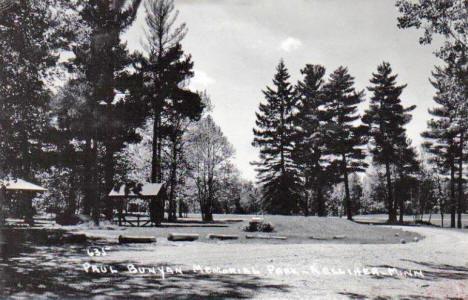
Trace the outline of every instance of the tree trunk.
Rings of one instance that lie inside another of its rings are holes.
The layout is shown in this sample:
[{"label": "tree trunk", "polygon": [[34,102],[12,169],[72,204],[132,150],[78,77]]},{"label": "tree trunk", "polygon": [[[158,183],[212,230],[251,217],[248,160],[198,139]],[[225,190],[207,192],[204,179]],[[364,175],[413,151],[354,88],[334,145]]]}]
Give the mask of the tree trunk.
[{"label": "tree trunk", "polygon": [[213,220],[213,216],[212,211],[209,204],[212,201],[209,199],[205,199],[204,198],[203,203],[200,204],[201,208],[201,210],[202,220],[205,222],[212,222]]},{"label": "tree trunk", "polygon": [[400,196],[399,201],[399,222],[402,223],[403,223],[404,219],[403,216],[404,218],[404,204],[403,197]]},{"label": "tree trunk", "polygon": [[396,198],[397,198],[397,192],[396,185],[397,187],[396,180],[397,182],[396,178],[393,178],[392,184],[392,188],[393,188],[392,192],[393,200],[392,198],[393,207],[393,211],[395,222],[397,222],[397,218],[398,214],[397,215],[398,209],[398,202]]},{"label": "tree trunk", "polygon": [[457,226],[458,228],[462,228],[462,220],[463,202],[464,198],[463,183],[463,163],[464,157],[463,153],[464,139],[464,135],[461,131],[460,136],[459,154],[458,185],[458,193],[457,218]]},{"label": "tree trunk", "polygon": [[205,208],[204,219],[203,221],[208,222],[212,222],[213,220],[213,204],[214,200],[213,189],[213,178],[209,178],[208,181],[207,186],[208,184],[208,198],[205,204]]},{"label": "tree trunk", "polygon": [[153,128],[152,154],[152,161],[151,182],[154,183],[159,183],[160,181],[160,176],[159,172],[161,163],[159,155],[159,132],[160,130],[159,125],[160,113],[156,112],[154,117]]},{"label": "tree trunk", "polygon": [[155,197],[151,197],[149,207],[150,217],[150,221],[156,225],[160,225],[161,222],[160,221],[157,214],[158,206],[159,208],[157,201],[158,203],[158,199]]},{"label": "tree trunk", "polygon": [[[155,111],[153,129],[152,154],[152,160],[151,183],[162,183],[161,168],[161,145],[160,122],[161,116],[159,108],[155,106]],[[157,225],[161,224],[164,218],[164,197],[155,197],[157,198],[152,198],[152,202],[151,206],[153,210],[151,214],[152,214],[152,221]],[[161,209],[163,211],[157,211]]]},{"label": "tree trunk", "polygon": [[177,219],[176,209],[175,194],[176,182],[175,174],[176,170],[173,168],[171,171],[170,188],[169,201],[169,205],[168,220],[172,222],[176,221]]},{"label": "tree trunk", "polygon": [[184,200],[180,199],[179,200],[178,210],[179,218],[182,218],[183,216],[183,201]]},{"label": "tree trunk", "polygon": [[113,176],[114,178],[114,162],[113,157],[114,153],[112,149],[112,145],[108,144],[107,143],[106,147],[106,152],[104,160],[104,166],[105,188],[105,215],[107,220],[113,220],[113,210],[114,208],[112,199],[107,195],[114,187]]},{"label": "tree trunk", "polygon": [[321,217],[326,215],[325,209],[325,205],[322,193],[322,187],[319,185],[321,184],[317,184],[316,190],[317,192],[316,199],[317,197],[317,215]]},{"label": "tree trunk", "polygon": [[443,199],[442,188],[440,183],[440,179],[438,176],[437,178],[438,193],[439,199],[439,205],[441,217],[441,226],[443,229],[444,225],[444,203]]},{"label": "tree trunk", "polygon": [[162,183],[162,165],[161,167],[162,161],[162,142],[161,125],[161,116],[159,113],[158,121],[158,125],[157,125],[159,130],[157,132],[157,161],[158,163],[156,164],[157,174],[157,179],[159,183]]},{"label": "tree trunk", "polygon": [[73,168],[69,177],[69,188],[68,201],[66,211],[66,215],[69,216],[75,215],[77,207],[76,198],[77,192],[76,194],[75,177],[76,179],[75,171]]},{"label": "tree trunk", "polygon": [[97,147],[97,141],[98,140],[94,139],[90,157],[91,157],[90,165],[92,166],[91,185],[91,192],[90,194],[92,202],[92,217],[95,225],[97,226],[99,225],[100,211],[100,204],[99,181],[97,161],[98,150]]},{"label": "tree trunk", "polygon": [[240,200],[241,200],[239,195],[237,196],[236,197],[234,201],[235,208],[235,212],[233,213],[238,214],[243,214],[244,212],[244,210],[241,205]]},{"label": "tree trunk", "polygon": [[83,214],[89,216],[91,215],[92,193],[90,185],[92,184],[92,176],[91,153],[91,142],[88,138],[85,143],[85,147],[84,151],[85,153],[84,158],[85,156],[84,165],[84,176],[85,182],[83,182],[83,202],[82,200],[83,206]]},{"label": "tree trunk", "polygon": [[396,223],[396,212],[394,208],[393,202],[393,190],[391,176],[390,165],[388,162],[385,164],[386,170],[387,190],[389,216],[388,222],[391,223]]},{"label": "tree trunk", "polygon": [[451,206],[451,228],[455,228],[456,214],[456,208],[455,189],[455,169],[454,162],[452,159],[450,169],[451,169],[450,178],[451,199],[450,208]]},{"label": "tree trunk", "polygon": [[4,184],[0,182],[0,226],[2,226],[6,224],[6,213],[7,209],[6,196],[6,188]]},{"label": "tree trunk", "polygon": [[[402,223],[403,223],[404,219],[404,200],[402,195],[400,191],[399,199],[398,197],[399,211],[399,222]],[[400,182],[401,180],[400,188],[405,184],[404,179],[401,177],[404,177],[400,175]]]},{"label": "tree trunk", "polygon": [[[305,194],[304,201],[302,201],[303,211],[304,216],[308,216],[309,214],[309,209],[310,195],[309,191],[306,191]],[[237,204],[236,205],[237,207]]]},{"label": "tree trunk", "polygon": [[203,216],[204,216],[203,219],[204,222],[213,222],[213,215],[211,210],[207,209],[206,210]]},{"label": "tree trunk", "polygon": [[176,208],[175,191],[177,184],[177,148],[176,139],[173,139],[172,144],[172,159],[171,164],[170,185],[169,206],[168,220],[173,222],[177,220]]},{"label": "tree trunk", "polygon": [[350,194],[348,173],[347,166],[346,157],[343,153],[342,158],[342,165],[343,163],[342,169],[344,181],[345,191],[345,203],[347,218],[348,220],[352,220],[352,206]]},{"label": "tree trunk", "polygon": [[21,199],[22,197],[25,204],[24,221],[27,224],[31,226],[34,226],[34,218],[33,220],[34,212],[32,202],[33,196],[34,198],[34,193],[32,192],[23,192],[23,194],[21,197]]}]

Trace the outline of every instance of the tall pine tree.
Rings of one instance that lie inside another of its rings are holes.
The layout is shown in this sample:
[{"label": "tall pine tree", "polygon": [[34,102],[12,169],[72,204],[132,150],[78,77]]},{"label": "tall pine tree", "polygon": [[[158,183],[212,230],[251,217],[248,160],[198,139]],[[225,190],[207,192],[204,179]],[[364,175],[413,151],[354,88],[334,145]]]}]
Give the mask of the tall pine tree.
[{"label": "tall pine tree", "polygon": [[408,188],[417,180],[415,177],[416,173],[419,169],[419,162],[416,151],[411,145],[411,140],[405,136],[404,143],[397,149],[397,155],[400,159],[395,162],[395,181],[396,183],[394,188],[395,194],[395,198],[399,200],[394,202],[395,212],[398,205],[399,213],[399,220],[402,224],[405,210],[404,203],[405,195],[407,195]]},{"label": "tall pine tree", "polygon": [[[296,89],[298,100],[297,107],[298,111],[294,119],[296,129],[293,156],[294,161],[297,165],[303,180],[305,189],[302,204],[304,214],[308,214],[311,211],[315,211],[318,216],[326,216],[326,211],[324,194],[324,188],[331,183],[330,177],[329,159],[325,155],[326,137],[324,122],[325,113],[322,106],[324,101],[323,88],[324,83],[325,67],[318,65],[307,65],[301,71],[304,77],[304,80],[298,82]],[[311,207],[312,202],[315,204],[315,208]]]},{"label": "tall pine tree", "polygon": [[449,174],[450,178],[450,201],[451,227],[455,227],[456,213],[455,185],[456,161],[458,153],[457,148],[456,138],[458,131],[452,125],[455,121],[457,109],[457,102],[447,96],[447,92],[450,87],[447,83],[444,69],[440,68],[436,68],[431,82],[436,90],[436,94],[432,99],[439,105],[429,110],[429,112],[433,117],[427,122],[428,129],[421,134],[427,141],[422,145],[433,155],[430,162],[436,165],[438,171],[442,174]]},{"label": "tall pine tree", "polygon": [[363,122],[369,126],[369,134],[372,142],[371,151],[373,157],[374,163],[385,166],[387,189],[387,202],[389,214],[389,222],[397,222],[397,217],[396,204],[392,175],[392,167],[403,163],[405,158],[402,154],[407,152],[402,150],[408,148],[405,125],[410,122],[411,118],[409,112],[415,109],[415,105],[408,107],[403,107],[400,97],[406,85],[397,86],[396,81],[397,75],[392,75],[392,70],[389,63],[383,62],[377,69],[370,81],[372,85],[367,89],[373,93],[373,95],[370,100],[369,108],[363,117]]},{"label": "tall pine tree", "polygon": [[[468,128],[468,46],[467,41],[468,13],[468,5],[466,0],[420,0],[416,1],[398,0],[396,6],[401,14],[398,18],[398,27],[422,29],[423,33],[419,40],[420,44],[431,44],[434,34],[444,40],[439,49],[435,51],[435,55],[446,63],[443,80],[451,87],[445,90],[444,95],[456,104],[456,110],[452,111],[453,118],[450,125],[451,130],[458,131],[458,135],[455,139],[458,151],[457,171],[458,175],[458,202],[452,206],[457,206],[458,219],[457,224],[458,229],[462,227],[462,213],[464,209],[463,170],[467,157],[465,151]],[[451,225],[454,226],[454,215],[452,207]],[[450,194],[453,201],[453,192]]]},{"label": "tall pine tree", "polygon": [[[120,35],[132,24],[135,19],[141,0],[126,0],[122,1],[112,0],[88,0],[69,3],[79,13],[80,19],[79,29],[84,33],[74,44],[73,51],[75,56],[69,65],[71,71],[83,76],[91,89],[86,103],[88,114],[83,116],[82,121],[87,130],[85,140],[85,176],[88,180],[88,185],[85,190],[84,200],[84,213],[89,215],[91,208],[95,224],[99,222],[100,208],[104,205],[107,218],[112,218],[113,206],[107,195],[114,186],[115,164],[115,153],[121,149],[125,142],[138,140],[134,131],[136,127],[134,121],[139,120],[139,114],[134,113],[137,109],[129,102],[116,101],[116,95],[118,91],[124,92],[127,87],[124,80],[120,80],[131,62],[126,46],[121,41]],[[99,165],[103,166],[104,184],[101,184]],[[103,199],[108,199],[103,204]],[[130,121],[129,125],[126,121]]]},{"label": "tall pine tree", "polygon": [[[138,70],[142,80],[143,99],[148,105],[153,123],[151,182],[158,182],[167,181],[169,190],[169,219],[173,221],[176,219],[176,194],[178,165],[181,159],[182,152],[181,145],[181,138],[186,128],[180,121],[189,120],[199,120],[204,107],[200,95],[187,89],[186,84],[193,76],[193,62],[190,55],[185,54],[180,43],[186,34],[186,25],[174,26],[178,14],[174,9],[173,0],[154,0],[146,3],[145,8],[147,13],[146,20],[147,29],[146,42],[148,53],[147,57],[140,56],[140,66]],[[169,144],[170,162],[168,178],[163,178],[162,161],[163,146],[165,141]],[[153,203],[154,211],[158,213],[152,218],[158,223],[162,220],[164,212],[164,203]]]},{"label": "tall pine tree", "polygon": [[[59,1],[47,0],[37,3],[30,1],[17,1],[7,9],[0,11],[0,168],[5,176],[20,178],[34,182],[38,171],[46,169],[50,163],[46,155],[51,146],[49,138],[51,126],[50,104],[51,94],[46,84],[56,65],[59,57],[58,53],[66,38],[61,22],[61,15],[55,12],[60,12]],[[26,221],[32,224],[32,196],[25,194],[24,204]]]},{"label": "tall pine tree", "polygon": [[263,92],[267,103],[261,103],[259,107],[260,112],[256,113],[257,118],[256,123],[256,127],[253,131],[255,136],[253,143],[254,146],[260,148],[260,161],[254,163],[257,167],[259,183],[262,184],[264,209],[269,213],[280,214],[293,214],[299,212],[299,207],[301,184],[297,169],[292,157],[295,130],[294,127],[294,111],[297,101],[292,87],[288,80],[290,76],[282,59],[276,69],[276,73],[273,80],[274,88],[267,87]]},{"label": "tall pine tree", "polygon": [[367,143],[366,134],[366,127],[355,123],[361,118],[357,111],[357,105],[363,101],[363,91],[357,92],[354,87],[354,79],[348,72],[347,68],[340,67],[331,74],[328,82],[324,87],[324,91],[325,103],[324,108],[326,112],[327,152],[335,157],[334,162],[345,188],[345,197],[344,202],[348,219],[352,220],[353,206],[351,200],[349,184],[349,175],[356,172],[363,172],[367,166],[364,160],[366,156],[363,147]]}]

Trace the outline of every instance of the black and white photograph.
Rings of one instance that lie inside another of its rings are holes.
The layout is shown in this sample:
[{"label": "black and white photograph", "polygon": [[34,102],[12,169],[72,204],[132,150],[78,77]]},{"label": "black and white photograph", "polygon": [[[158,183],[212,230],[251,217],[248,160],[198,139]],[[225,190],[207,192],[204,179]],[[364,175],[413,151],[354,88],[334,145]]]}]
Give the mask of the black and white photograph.
[{"label": "black and white photograph", "polygon": [[468,299],[468,0],[0,0],[0,299],[375,299]]}]

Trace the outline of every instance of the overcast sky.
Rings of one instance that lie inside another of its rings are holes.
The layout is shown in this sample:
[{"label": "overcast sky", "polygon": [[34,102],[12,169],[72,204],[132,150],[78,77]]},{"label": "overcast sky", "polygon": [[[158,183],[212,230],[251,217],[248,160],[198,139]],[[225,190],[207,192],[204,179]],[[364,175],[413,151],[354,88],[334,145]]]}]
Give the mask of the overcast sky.
[{"label": "overcast sky", "polygon": [[[176,9],[180,11],[179,20],[187,24],[189,31],[183,42],[184,50],[192,55],[195,65],[195,77],[190,85],[195,89],[207,90],[214,106],[212,115],[236,150],[235,161],[244,178],[254,180],[256,174],[250,162],[257,159],[258,150],[251,146],[255,116],[259,103],[264,100],[262,90],[271,83],[278,61],[283,58],[290,72],[292,84],[300,78],[300,69],[307,64],[320,64],[326,67],[327,75],[341,65],[347,66],[356,80],[356,88],[363,89],[367,87],[372,73],[382,61],[388,61],[395,72],[399,74],[398,83],[408,83],[402,97],[405,105],[417,104],[412,123],[407,126],[408,134],[416,146],[421,142],[420,133],[426,126],[428,108],[433,106],[432,98],[434,90],[428,81],[433,66],[439,63],[433,55],[434,46],[420,46],[418,42],[419,32],[412,30],[401,30],[396,27],[398,14],[393,0],[180,0],[175,0]],[[126,35],[130,49],[139,49],[142,37],[143,18],[141,13],[134,26]]]}]

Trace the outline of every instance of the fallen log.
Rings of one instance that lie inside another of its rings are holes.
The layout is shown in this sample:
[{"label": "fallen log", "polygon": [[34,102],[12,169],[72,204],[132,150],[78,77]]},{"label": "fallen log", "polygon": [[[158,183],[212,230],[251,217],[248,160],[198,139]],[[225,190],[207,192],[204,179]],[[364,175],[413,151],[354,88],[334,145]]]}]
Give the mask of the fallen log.
[{"label": "fallen log", "polygon": [[118,239],[120,244],[127,243],[152,243],[156,242],[156,238],[152,237],[131,237],[127,236],[127,237],[120,235]]},{"label": "fallen log", "polygon": [[310,239],[319,240],[329,240],[329,238],[325,237],[310,236]]},{"label": "fallen log", "polygon": [[69,243],[86,243],[87,241],[87,236],[84,234],[70,234],[72,235],[68,235],[64,236],[64,242]]},{"label": "fallen log", "polygon": [[209,224],[189,223],[178,223],[180,224],[174,223],[162,223],[157,227],[166,228],[182,228],[209,227],[217,228],[224,227],[229,227],[229,225],[223,224],[215,224],[207,223]]},{"label": "fallen log", "polygon": [[215,234],[209,234],[207,237],[207,238],[212,239],[229,240],[237,239],[240,237],[237,235],[233,235]]},{"label": "fallen log", "polygon": [[170,233],[167,239],[170,241],[193,241],[198,239],[199,238],[199,234],[186,234]]},{"label": "fallen log", "polygon": [[245,221],[245,219],[242,219],[238,218],[240,219],[232,218],[228,218],[230,219],[226,219],[218,220],[223,222],[226,223],[239,223]]},{"label": "fallen log", "polygon": [[264,239],[281,240],[285,240],[288,238],[284,236],[277,236],[259,235],[246,235],[246,238],[249,239]]},{"label": "fallen log", "polygon": [[79,234],[65,233],[57,231],[58,232],[52,232],[46,236],[46,243],[53,244],[65,244],[86,243],[87,241],[87,236],[84,234]]}]

